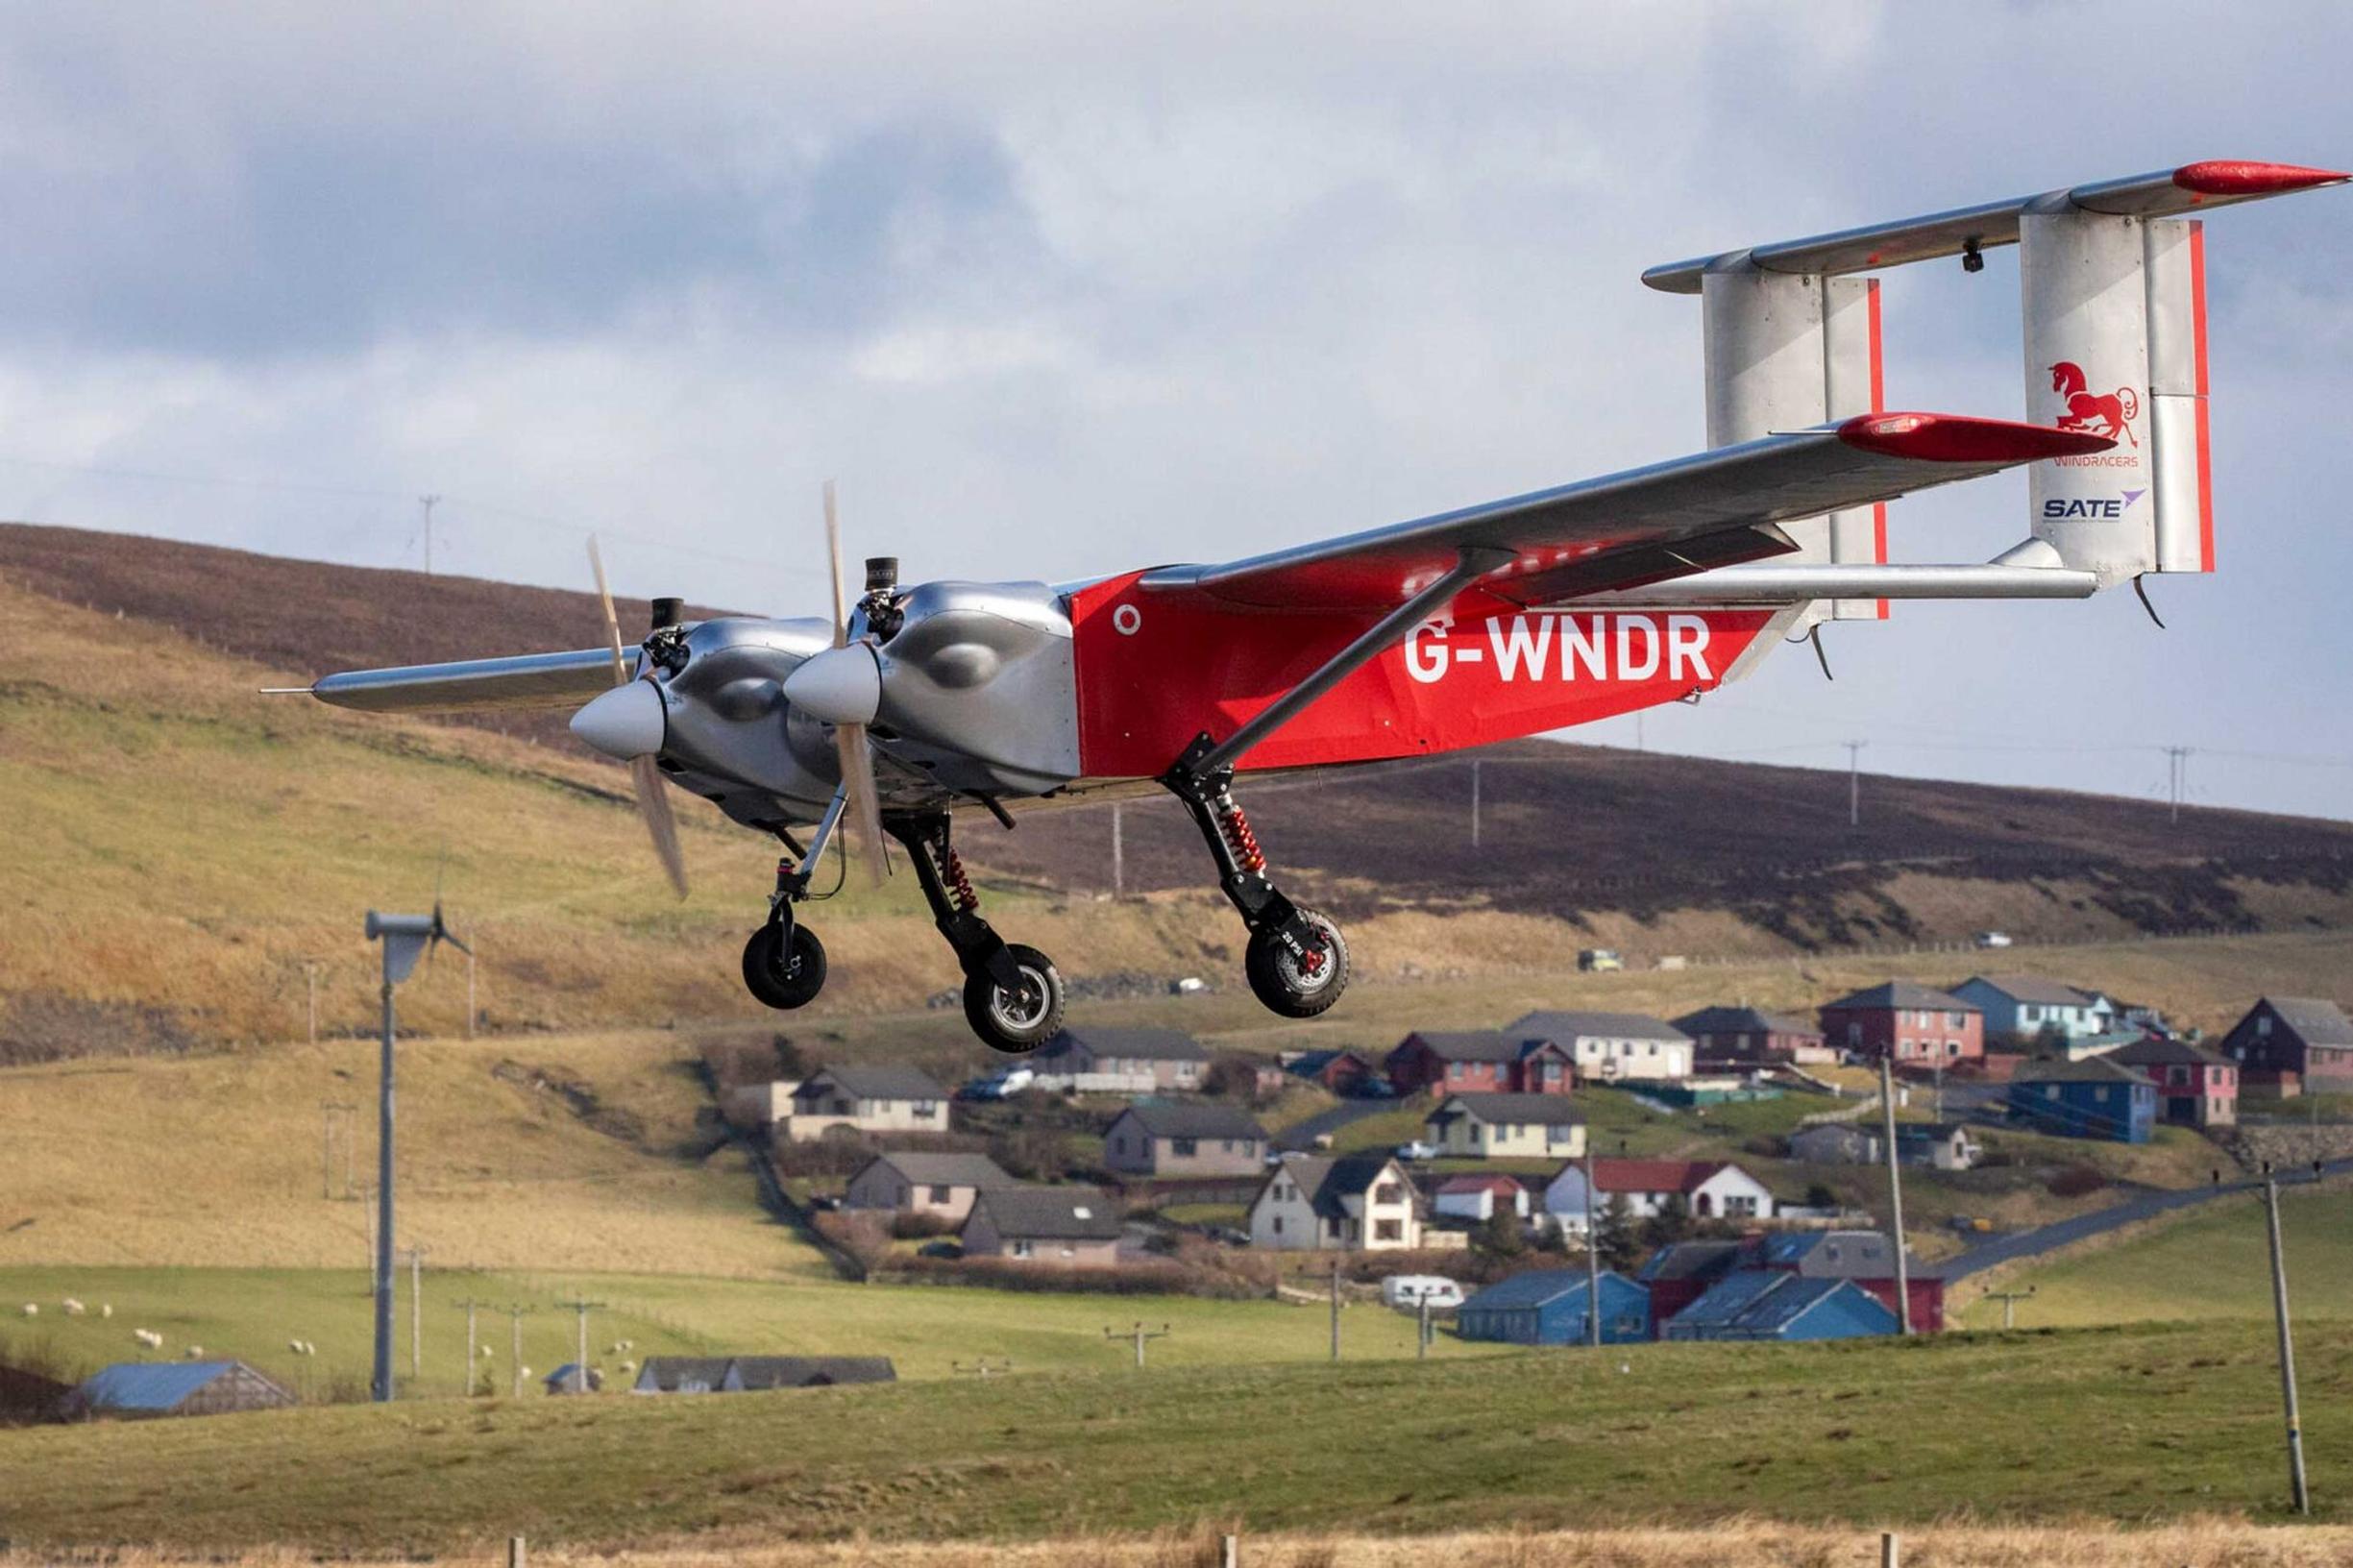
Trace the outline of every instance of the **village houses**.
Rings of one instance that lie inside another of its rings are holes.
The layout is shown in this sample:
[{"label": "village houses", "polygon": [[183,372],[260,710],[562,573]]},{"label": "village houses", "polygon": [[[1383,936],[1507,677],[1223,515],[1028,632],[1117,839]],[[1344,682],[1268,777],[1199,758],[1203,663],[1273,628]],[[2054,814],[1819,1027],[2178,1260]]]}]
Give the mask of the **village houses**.
[{"label": "village houses", "polygon": [[1906,981],[1890,981],[1845,996],[1820,1009],[1827,1043],[1870,1059],[1891,1058],[1898,1066],[1942,1061],[1946,1066],[1981,1059],[1984,1053],[1984,1015],[1976,1005],[1932,988]]},{"label": "village houses", "polygon": [[948,1131],[948,1092],[919,1069],[901,1066],[823,1066],[798,1084],[792,1092],[790,1116],[776,1123],[778,1134],[796,1141],[807,1141],[839,1130],[869,1134],[903,1132],[943,1133]]},{"label": "village houses", "polygon": [[967,1258],[998,1258],[1064,1267],[1108,1267],[1116,1263],[1124,1227],[1118,1202],[1099,1189],[1081,1186],[1019,1186],[985,1190],[976,1196],[959,1235]]},{"label": "village houses", "polygon": [[1446,1094],[1425,1120],[1425,1139],[1444,1158],[1581,1158],[1585,1149],[1585,1117],[1563,1095],[1543,1093],[1455,1092]]},{"label": "village houses", "polygon": [[1363,1251],[1417,1248],[1423,1243],[1414,1186],[1395,1158],[1385,1154],[1361,1154],[1334,1159],[1303,1157],[1287,1160],[1269,1170],[1248,1211],[1248,1228],[1253,1247],[1264,1250],[1332,1250]]},{"label": "village houses", "polygon": [[2278,1097],[2307,1092],[2353,1092],[2353,1023],[2336,1002],[2322,998],[2267,997],[2261,998],[2221,1041],[2220,1053],[2241,1068],[2240,1086],[2245,1094]]},{"label": "village houses", "polygon": [[1060,1031],[1024,1061],[1035,1071],[1034,1086],[1041,1090],[1112,1093],[1146,1094],[1199,1090],[1210,1066],[1209,1051],[1178,1029],[1089,1027]]},{"label": "village houses", "polygon": [[1163,1177],[1257,1175],[1262,1168],[1267,1146],[1267,1132],[1246,1113],[1213,1104],[1149,1101],[1132,1105],[1118,1115],[1105,1134],[1103,1162],[1106,1168],[1125,1174]]},{"label": "village houses", "polygon": [[844,1208],[932,1215],[950,1222],[963,1221],[979,1192],[1017,1186],[1016,1180],[985,1155],[970,1153],[893,1152],[876,1155],[850,1177],[844,1198]]},{"label": "village houses", "polygon": [[1694,1072],[1694,1041],[1684,1031],[1660,1019],[1644,1015],[1588,1011],[1538,1011],[1522,1016],[1503,1032],[1518,1041],[1550,1043],[1568,1053],[1580,1080],[1604,1082],[1680,1080]]},{"label": "village houses", "polygon": [[[1654,1159],[1602,1158],[1591,1161],[1595,1182],[1593,1208],[1597,1215],[1614,1199],[1623,1198],[1629,1216],[1639,1220],[1664,1213],[1678,1197],[1695,1218],[1762,1219],[1772,1217],[1776,1208],[1770,1189],[1736,1164],[1727,1162],[1694,1162]],[[1544,1212],[1564,1234],[1581,1237],[1585,1221],[1585,1166],[1574,1160],[1558,1170],[1545,1189]]]},{"label": "village houses", "polygon": [[1951,995],[1981,1010],[1985,1038],[2030,1044],[2045,1038],[2071,1040],[2099,1036],[2117,1029],[2118,1021],[2114,1007],[2104,997],[2048,978],[2026,975],[1973,976],[1951,989]]},{"label": "village houses", "polygon": [[1382,1067],[1398,1095],[1408,1095],[1427,1090],[1434,1094],[1466,1091],[1568,1094],[1574,1076],[1567,1052],[1559,1048],[1497,1031],[1453,1032],[1416,1031],[1385,1057]]}]

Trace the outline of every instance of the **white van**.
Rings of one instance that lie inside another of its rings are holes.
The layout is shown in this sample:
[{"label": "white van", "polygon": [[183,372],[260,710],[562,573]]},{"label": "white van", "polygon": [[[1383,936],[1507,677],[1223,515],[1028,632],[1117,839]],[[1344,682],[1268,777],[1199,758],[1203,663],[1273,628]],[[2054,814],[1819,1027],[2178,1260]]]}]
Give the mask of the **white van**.
[{"label": "white van", "polygon": [[1458,1282],[1443,1276],[1405,1275],[1385,1278],[1382,1285],[1382,1298],[1385,1305],[1398,1310],[1416,1311],[1425,1303],[1434,1310],[1450,1310],[1460,1306],[1466,1297]]}]

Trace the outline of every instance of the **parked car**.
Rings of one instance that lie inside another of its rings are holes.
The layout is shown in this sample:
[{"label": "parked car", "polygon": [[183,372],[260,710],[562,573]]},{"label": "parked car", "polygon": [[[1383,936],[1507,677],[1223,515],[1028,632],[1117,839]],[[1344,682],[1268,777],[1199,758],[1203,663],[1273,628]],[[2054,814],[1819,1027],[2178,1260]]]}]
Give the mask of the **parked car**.
[{"label": "parked car", "polygon": [[923,1258],[952,1260],[963,1258],[964,1249],[960,1243],[951,1239],[943,1238],[927,1242],[918,1248],[918,1255]]},{"label": "parked car", "polygon": [[1589,948],[1581,950],[1578,956],[1578,966],[1581,971],[1591,972],[1616,972],[1625,969],[1622,956],[1617,950],[1603,948]]},{"label": "parked car", "polygon": [[1252,1244],[1250,1234],[1244,1230],[1229,1226],[1211,1227],[1208,1233],[1210,1238],[1231,1246],[1245,1247]]},{"label": "parked car", "polygon": [[1386,1278],[1382,1283],[1382,1298],[1385,1305],[1401,1310],[1417,1310],[1425,1304],[1434,1310],[1450,1310],[1460,1306],[1466,1297],[1458,1282],[1447,1277],[1428,1275],[1399,1275]]},{"label": "parked car", "polygon": [[1352,1091],[1353,1097],[1364,1099],[1394,1099],[1398,1094],[1393,1083],[1385,1078],[1368,1075],[1358,1080]]},{"label": "parked car", "polygon": [[2013,945],[2013,939],[2006,933],[1997,930],[1975,932],[1973,940],[1974,945],[1980,949],[1994,949],[2006,948]]},{"label": "parked car", "polygon": [[1419,1139],[1397,1146],[1393,1152],[1397,1158],[1409,1162],[1425,1162],[1435,1158],[1439,1152],[1436,1146]]},{"label": "parked car", "polygon": [[1027,1066],[1014,1066],[1001,1068],[966,1084],[957,1092],[958,1098],[969,1101],[999,1101],[1028,1090],[1034,1082],[1035,1070]]}]

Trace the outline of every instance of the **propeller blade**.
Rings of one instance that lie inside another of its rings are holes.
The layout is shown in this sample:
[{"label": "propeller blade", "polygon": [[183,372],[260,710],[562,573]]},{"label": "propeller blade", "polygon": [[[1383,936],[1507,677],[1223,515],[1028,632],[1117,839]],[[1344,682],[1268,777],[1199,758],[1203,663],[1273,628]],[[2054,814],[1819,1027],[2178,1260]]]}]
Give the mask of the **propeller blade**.
[{"label": "propeller blade", "polygon": [[842,773],[847,796],[847,816],[857,828],[858,858],[865,864],[871,887],[880,888],[884,883],[883,834],[866,726],[859,724],[841,724],[834,731]]},{"label": "propeller blade", "polygon": [[688,884],[675,821],[667,796],[664,778],[652,755],[641,755],[631,760],[630,770],[638,806],[656,854],[674,891],[681,899],[688,895]]},{"label": "propeller blade", "polygon": [[833,597],[834,647],[838,649],[846,646],[849,615],[843,567],[840,527],[838,520],[834,481],[827,479],[823,485],[823,512]]},{"label": "propeller blade", "polygon": [[629,677],[622,635],[596,535],[592,533],[587,538],[587,550],[609,640],[616,686],[627,684]]}]

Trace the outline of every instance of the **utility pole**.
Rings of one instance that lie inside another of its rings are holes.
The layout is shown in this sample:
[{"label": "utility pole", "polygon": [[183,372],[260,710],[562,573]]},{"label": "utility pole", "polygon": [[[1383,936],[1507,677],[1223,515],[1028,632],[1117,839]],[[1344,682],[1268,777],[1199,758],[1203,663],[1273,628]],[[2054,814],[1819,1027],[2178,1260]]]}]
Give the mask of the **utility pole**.
[{"label": "utility pole", "polygon": [[1340,1298],[1340,1263],[1336,1258],[1331,1266],[1329,1290],[1330,1311],[1330,1360],[1336,1364],[1341,1359]]},{"label": "utility pole", "polygon": [[432,573],[432,511],[443,498],[438,494],[428,494],[419,497],[423,514],[424,571],[429,577]]},{"label": "utility pole", "polygon": [[2279,1213],[2277,1183],[2268,1161],[2263,1167],[2272,1287],[2291,1477],[2292,1507],[2300,1515],[2310,1514],[2310,1507],[2298,1405]]},{"label": "utility pole", "polygon": [[[332,1159],[338,1128],[337,1118],[355,1113],[358,1106],[350,1102],[324,1100],[320,1103],[323,1130],[323,1196],[331,1200],[334,1196],[332,1179],[333,1163]],[[345,1144],[346,1164],[345,1192],[348,1197],[351,1193],[352,1132],[350,1122],[344,1121],[340,1128]]]},{"label": "utility pole", "polygon": [[1112,831],[1111,835],[1112,864],[1115,901],[1124,897],[1123,817],[1121,803],[1115,801],[1112,808]]},{"label": "utility pole", "polygon": [[588,1378],[588,1312],[593,1310],[601,1310],[606,1304],[582,1298],[576,1298],[570,1301],[559,1301],[556,1305],[574,1310],[576,1314],[577,1335],[577,1351],[574,1370],[574,1384],[576,1393],[585,1394],[590,1391]]},{"label": "utility pole", "polygon": [[413,1246],[404,1252],[411,1274],[412,1335],[412,1386],[421,1383],[421,1333],[422,1311],[421,1272],[423,1260],[429,1249],[421,1246]]},{"label": "utility pole", "polygon": [[1588,1129],[1587,1142],[1583,1157],[1583,1213],[1585,1233],[1588,1292],[1588,1345],[1598,1349],[1601,1344],[1600,1307],[1599,1301],[1600,1272],[1596,1220],[1596,1171]]},{"label": "utility pole", "polygon": [[374,1353],[371,1395],[377,1403],[393,1399],[393,1265],[395,1151],[395,986],[412,973],[418,958],[432,944],[447,941],[464,950],[464,944],[448,934],[437,907],[431,917],[388,915],[369,910],[364,928],[369,939],[381,941],[379,1164],[374,1258]]},{"label": "utility pole", "polygon": [[2182,797],[2186,791],[2186,766],[2188,757],[2193,754],[2194,748],[2182,746],[2169,746],[2165,748],[2169,757],[2169,821],[2178,822]]},{"label": "utility pole", "polygon": [[466,954],[466,1005],[464,1038],[470,1041],[475,1038],[477,1025],[476,982],[476,956],[470,949]]},{"label": "utility pole", "polygon": [[1471,763],[1470,823],[1470,843],[1473,849],[1480,848],[1482,841],[1482,761],[1474,758]]},{"label": "utility pole", "polygon": [[2031,1298],[2035,1293],[2035,1286],[2029,1286],[2022,1290],[2011,1291],[1987,1291],[1986,1298],[2001,1302],[2003,1309],[2003,1328],[2005,1332],[2013,1329],[2015,1325],[2015,1304],[2019,1301]]},{"label": "utility pole", "polygon": [[1850,828],[1859,828],[1859,751],[1867,746],[1868,741],[1851,741],[1842,743],[1850,752]]},{"label": "utility pole", "polygon": [[317,975],[318,966],[315,961],[306,961],[304,966],[306,983],[307,999],[306,1003],[307,1036],[308,1042],[314,1046],[317,1042],[318,1021],[317,997]]},{"label": "utility pole", "polygon": [[[1128,1331],[1118,1331],[1107,1327],[1103,1332],[1107,1339],[1130,1339],[1133,1343],[1134,1366],[1140,1371],[1145,1365],[1145,1346],[1147,1341],[1169,1335],[1173,1330],[1165,1322],[1158,1331],[1148,1331],[1142,1321],[1138,1321]],[[984,1362],[982,1375],[987,1376]]]},{"label": "utility pole", "polygon": [[1418,1304],[1417,1345],[1417,1360],[1427,1360],[1432,1335],[1431,1306],[1428,1291],[1421,1293]]},{"label": "utility pole", "polygon": [[510,1304],[505,1310],[510,1316],[510,1355],[512,1398],[522,1398],[524,1370],[521,1321],[532,1309],[521,1304]]},{"label": "utility pole", "polygon": [[1898,1313],[1900,1334],[1908,1337],[1913,1333],[1902,1213],[1900,1164],[1897,1148],[1895,1108],[1891,1057],[1883,1054],[1880,1064],[1881,1091],[1891,1213],[1891,1237],[1893,1246]]},{"label": "utility pole", "polygon": [[478,1308],[491,1304],[469,1297],[453,1305],[466,1313],[466,1348],[461,1396],[470,1398],[474,1395],[478,1356],[477,1316]]}]

